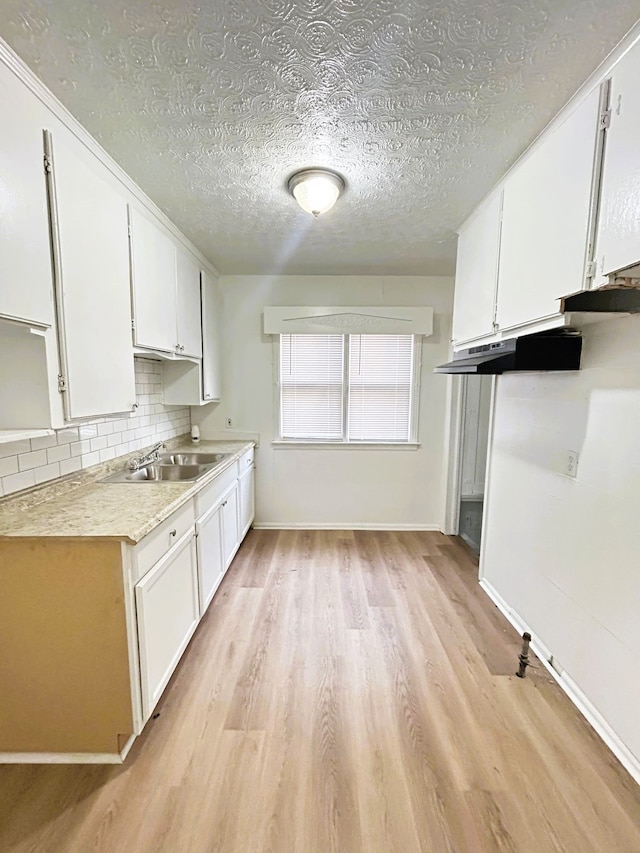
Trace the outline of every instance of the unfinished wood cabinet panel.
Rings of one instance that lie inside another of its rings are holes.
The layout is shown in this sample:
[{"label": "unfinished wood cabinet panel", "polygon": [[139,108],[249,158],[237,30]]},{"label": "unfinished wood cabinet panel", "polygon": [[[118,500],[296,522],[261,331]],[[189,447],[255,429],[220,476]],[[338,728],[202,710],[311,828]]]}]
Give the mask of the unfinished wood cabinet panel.
[{"label": "unfinished wood cabinet panel", "polygon": [[101,541],[9,540],[0,541],[0,685],[0,752],[35,753],[40,752],[118,754],[120,741],[133,735],[134,727],[121,549],[119,542]]}]

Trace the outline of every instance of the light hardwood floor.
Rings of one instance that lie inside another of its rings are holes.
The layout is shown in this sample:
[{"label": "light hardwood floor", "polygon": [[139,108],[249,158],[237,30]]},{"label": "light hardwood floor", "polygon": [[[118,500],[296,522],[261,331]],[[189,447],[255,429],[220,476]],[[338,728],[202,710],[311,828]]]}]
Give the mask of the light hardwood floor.
[{"label": "light hardwood floor", "polygon": [[436,533],[312,531],[252,531],[245,541],[159,706],[160,716],[150,722],[123,767],[69,766],[0,766],[0,852],[10,853],[160,853],[492,853],[496,851],[590,853],[638,853],[640,849],[640,791],[543,669],[530,670],[526,680],[514,677],[520,640],[477,585],[477,567],[463,544]]}]

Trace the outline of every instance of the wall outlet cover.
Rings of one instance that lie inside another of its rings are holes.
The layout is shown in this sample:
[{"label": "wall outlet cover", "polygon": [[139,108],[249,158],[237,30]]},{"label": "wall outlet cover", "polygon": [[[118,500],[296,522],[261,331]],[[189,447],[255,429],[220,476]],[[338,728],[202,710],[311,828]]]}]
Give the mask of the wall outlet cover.
[{"label": "wall outlet cover", "polygon": [[569,450],[566,455],[565,468],[564,472],[567,476],[576,478],[577,473],[578,461],[579,455],[577,451]]}]

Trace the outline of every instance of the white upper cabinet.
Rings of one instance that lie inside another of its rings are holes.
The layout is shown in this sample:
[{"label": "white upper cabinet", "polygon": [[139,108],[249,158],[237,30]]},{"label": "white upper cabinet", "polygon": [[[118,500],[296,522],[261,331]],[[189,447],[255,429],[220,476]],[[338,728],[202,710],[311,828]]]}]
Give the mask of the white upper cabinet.
[{"label": "white upper cabinet", "polygon": [[570,113],[562,123],[545,134],[531,153],[505,180],[498,283],[496,320],[500,330],[520,326],[560,315],[560,297],[585,288],[595,171],[600,140],[600,91],[596,89]]},{"label": "white upper cabinet", "polygon": [[131,263],[134,313],[134,343],[143,348],[197,358],[202,357],[201,318],[199,276],[199,266],[194,257],[181,247],[177,246],[161,227],[130,206]]},{"label": "white upper cabinet", "polygon": [[0,103],[2,107],[2,119],[0,123],[0,315],[45,325],[52,325],[54,316],[50,241],[49,237],[46,186],[43,159],[43,146],[41,108],[35,97],[26,96],[23,85],[6,66],[0,63]]},{"label": "white upper cabinet", "polygon": [[52,167],[55,201],[52,196],[52,227],[56,252],[59,256],[57,288],[61,319],[59,331],[61,351],[65,354],[61,369],[66,376],[66,418],[70,420],[131,411],[136,398],[131,330],[127,202],[108,181],[105,168],[97,161],[90,163],[87,155],[82,156],[77,143],[70,139],[68,147],[58,134],[53,140]]},{"label": "white upper cabinet", "polygon": [[610,126],[606,133],[606,143],[602,177],[599,222],[596,250],[596,286],[605,284],[609,274],[640,263],[640,43],[634,46],[614,67],[611,79],[610,102]]},{"label": "white upper cabinet", "polygon": [[499,252],[502,194],[498,191],[485,200],[461,229],[458,241],[453,316],[453,339],[455,346],[493,333]]},{"label": "white upper cabinet", "polygon": [[176,269],[177,273],[176,311],[177,319],[177,338],[180,354],[197,358],[202,357],[201,307],[200,300],[200,266],[195,257],[184,249],[178,248]]},{"label": "white upper cabinet", "polygon": [[206,271],[201,272],[202,307],[203,353],[202,376],[202,397],[205,402],[221,400],[222,392],[222,352],[221,337],[222,333],[221,312],[221,301],[218,282],[216,278]]},{"label": "white upper cabinet", "polygon": [[130,206],[129,210],[131,250],[131,265],[135,327],[134,332],[134,341],[137,346],[167,352],[178,352],[175,304],[176,298],[176,248],[172,240],[159,226]]}]

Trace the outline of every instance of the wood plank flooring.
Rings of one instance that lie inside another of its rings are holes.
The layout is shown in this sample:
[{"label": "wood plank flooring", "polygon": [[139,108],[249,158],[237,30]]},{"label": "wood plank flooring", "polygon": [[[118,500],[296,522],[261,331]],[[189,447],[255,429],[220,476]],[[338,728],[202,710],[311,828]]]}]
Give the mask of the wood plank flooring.
[{"label": "wood plank flooring", "polygon": [[159,705],[160,716],[149,723],[124,766],[0,766],[0,852],[5,853],[344,853],[547,853],[638,853],[640,849],[640,791],[541,666],[522,680],[515,678],[520,639],[477,585],[477,564],[459,540],[434,533],[315,531],[250,531]]}]

